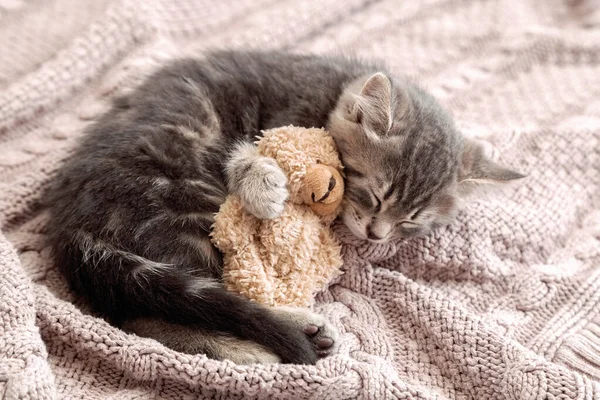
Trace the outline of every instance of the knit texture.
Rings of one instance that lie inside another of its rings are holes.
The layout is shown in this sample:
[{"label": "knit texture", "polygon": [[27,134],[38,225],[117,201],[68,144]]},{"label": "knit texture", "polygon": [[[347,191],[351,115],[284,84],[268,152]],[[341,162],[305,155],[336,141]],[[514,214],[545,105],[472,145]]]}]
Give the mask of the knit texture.
[{"label": "knit texture", "polygon": [[[279,399],[585,399],[600,398],[600,125],[600,8],[595,0],[428,0],[424,1],[240,0],[208,1],[178,0],[93,0],[0,0],[0,398],[146,399],[150,398]],[[154,341],[127,334],[86,313],[67,288],[43,243],[46,216],[38,198],[91,119],[107,107],[109,98],[133,86],[149,72],[173,57],[199,54],[213,46],[289,49],[293,51],[325,53],[342,50],[366,57],[384,58],[394,72],[412,76],[435,94],[450,109],[465,134],[485,139],[494,158],[528,174],[527,178],[502,193],[471,203],[452,226],[424,238],[373,246],[352,238],[342,226],[337,228],[344,245],[345,272],[340,281],[318,297],[316,307],[342,330],[338,351],[315,366],[271,365],[241,366],[173,352]]]}]

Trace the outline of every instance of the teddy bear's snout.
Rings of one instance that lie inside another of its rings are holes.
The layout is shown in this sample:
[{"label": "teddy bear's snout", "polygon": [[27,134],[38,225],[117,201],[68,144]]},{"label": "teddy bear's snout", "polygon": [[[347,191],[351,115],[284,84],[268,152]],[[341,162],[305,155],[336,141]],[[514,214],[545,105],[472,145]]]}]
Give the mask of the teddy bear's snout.
[{"label": "teddy bear's snout", "polygon": [[334,214],[341,202],[344,190],[344,184],[343,179],[339,171],[334,167],[322,164],[317,164],[308,168],[304,181],[303,196],[304,203],[309,205],[316,214],[322,216]]},{"label": "teddy bear's snout", "polygon": [[311,195],[311,198],[313,202],[322,202],[327,199],[333,190],[336,186],[336,179],[332,176],[331,175],[329,182],[326,193],[319,198],[317,199],[314,191]]}]

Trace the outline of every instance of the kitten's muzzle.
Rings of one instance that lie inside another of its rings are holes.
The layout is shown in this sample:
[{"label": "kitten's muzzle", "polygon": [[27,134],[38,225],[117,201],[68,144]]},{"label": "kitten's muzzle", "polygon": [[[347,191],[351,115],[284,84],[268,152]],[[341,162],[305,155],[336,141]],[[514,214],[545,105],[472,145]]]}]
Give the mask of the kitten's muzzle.
[{"label": "kitten's muzzle", "polygon": [[372,241],[381,241],[386,237],[382,237],[377,234],[374,232],[373,231],[371,226],[370,224],[367,228],[366,232],[367,234],[367,238]]}]

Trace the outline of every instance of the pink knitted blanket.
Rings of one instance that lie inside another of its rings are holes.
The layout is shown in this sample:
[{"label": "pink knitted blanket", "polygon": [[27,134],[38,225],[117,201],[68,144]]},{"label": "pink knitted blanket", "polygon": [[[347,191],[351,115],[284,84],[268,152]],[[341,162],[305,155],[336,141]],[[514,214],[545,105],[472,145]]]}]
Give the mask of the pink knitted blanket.
[{"label": "pink knitted blanket", "polygon": [[[205,1],[183,0],[0,0],[0,397],[41,399],[57,397],[91,399],[123,398],[310,399],[503,399],[600,398],[600,78],[600,5],[594,0],[435,0],[417,1],[249,0]],[[213,46],[275,48],[322,53],[341,51],[385,59],[395,72],[413,76],[431,90],[454,114],[465,134],[487,139],[496,158],[529,174],[527,180],[490,199],[472,202],[453,226],[425,238],[375,246],[354,240],[340,228],[345,245],[345,277],[320,296],[317,307],[342,330],[338,353],[314,366],[272,365],[242,366],[176,353],[151,340],[130,336],[83,312],[66,287],[43,244],[45,215],[37,200],[88,121],[107,107],[109,97],[133,86],[145,74],[175,56],[196,55]]]}]

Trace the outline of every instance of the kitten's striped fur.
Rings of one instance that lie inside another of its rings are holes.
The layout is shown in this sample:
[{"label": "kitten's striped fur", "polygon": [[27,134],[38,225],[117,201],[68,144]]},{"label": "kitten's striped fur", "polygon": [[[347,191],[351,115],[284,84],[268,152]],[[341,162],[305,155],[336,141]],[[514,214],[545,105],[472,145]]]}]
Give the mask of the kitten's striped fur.
[{"label": "kitten's striped fur", "polygon": [[[163,68],[132,93],[120,98],[86,133],[77,151],[62,169],[48,198],[51,212],[49,235],[59,265],[76,292],[86,298],[94,310],[115,324],[156,339],[180,351],[205,353],[214,358],[230,358],[238,362],[266,362],[311,363],[332,351],[337,332],[321,317],[303,310],[271,310],[226,292],[221,285],[222,256],[211,244],[208,236],[214,215],[228,193],[238,192],[249,211],[262,218],[276,217],[287,197],[284,175],[272,161],[258,156],[251,143],[262,129],[288,125],[327,127],[336,141],[348,173],[347,203],[343,218],[356,235],[384,241],[397,234],[420,233],[452,213],[462,180],[504,180],[518,176],[488,162],[472,143],[466,144],[448,117],[428,94],[405,81],[393,79],[382,67],[356,61],[275,53],[217,52],[201,60],[183,60]],[[396,223],[407,219],[418,225],[418,229],[399,228]]]}]

